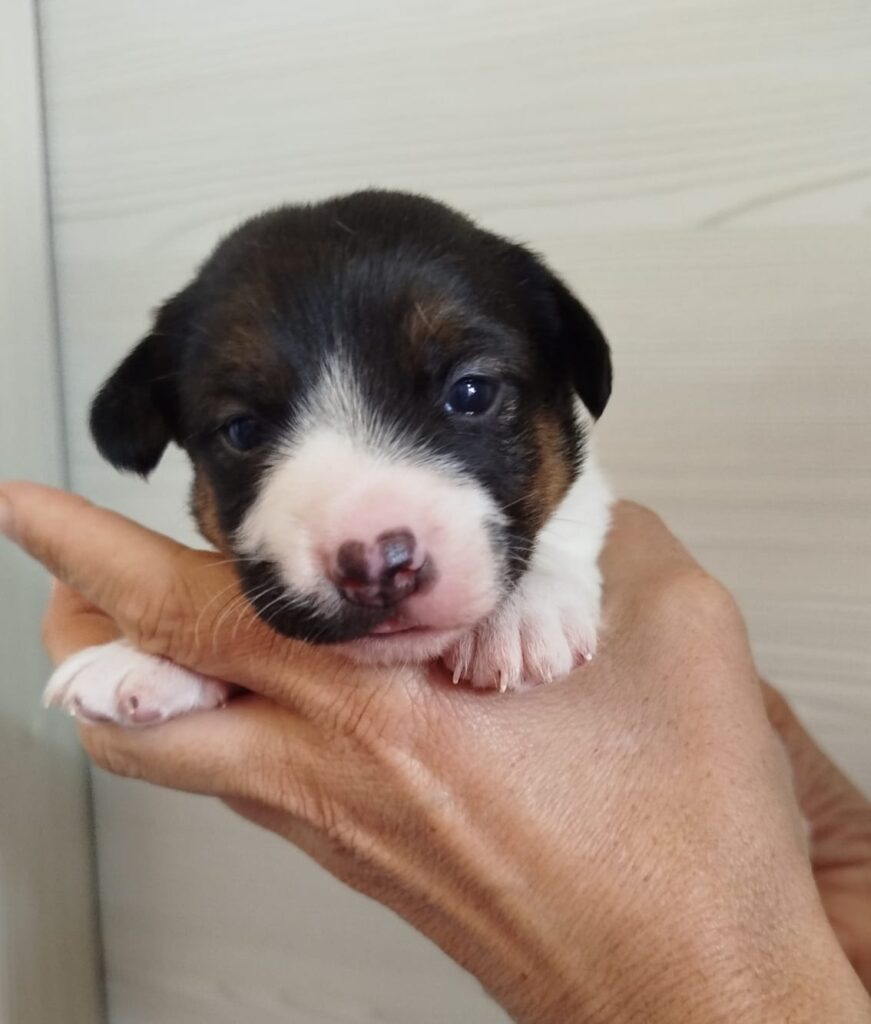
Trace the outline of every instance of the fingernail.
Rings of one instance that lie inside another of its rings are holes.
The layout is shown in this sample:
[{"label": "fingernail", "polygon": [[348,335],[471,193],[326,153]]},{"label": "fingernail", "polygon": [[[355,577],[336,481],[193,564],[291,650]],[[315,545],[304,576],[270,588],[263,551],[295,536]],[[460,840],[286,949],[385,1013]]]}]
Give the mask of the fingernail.
[{"label": "fingernail", "polygon": [[11,536],[12,528],[12,508],[7,498],[0,492],[0,532],[7,536]]}]

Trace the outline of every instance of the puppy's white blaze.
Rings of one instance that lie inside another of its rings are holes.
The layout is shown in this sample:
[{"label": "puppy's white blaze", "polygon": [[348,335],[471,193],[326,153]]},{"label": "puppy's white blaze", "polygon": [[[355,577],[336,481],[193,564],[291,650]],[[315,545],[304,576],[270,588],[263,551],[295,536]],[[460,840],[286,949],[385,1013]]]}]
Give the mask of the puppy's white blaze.
[{"label": "puppy's white blaze", "polygon": [[326,424],[354,441],[364,449],[387,458],[422,460],[422,454],[409,451],[409,443],[385,419],[383,410],[379,414],[363,398],[356,380],[354,369],[339,358],[327,363],[318,382],[306,399],[300,413],[300,428],[297,438],[303,438]]},{"label": "puppy's white blaze", "polygon": [[[444,631],[471,626],[495,607],[500,594],[502,564],[491,548],[488,528],[502,520],[502,514],[486,490],[445,461],[429,458],[403,444],[360,400],[352,383],[335,366],[328,369],[297,429],[261,482],[259,495],[238,531],[236,542],[243,554],[269,559],[277,566],[292,597],[315,604],[325,612],[336,609],[341,600],[327,574],[341,544],[349,540],[372,544],[380,534],[395,530],[409,530],[434,567],[434,582],[403,602],[403,616],[412,622]],[[411,636],[404,644],[398,635],[390,640],[391,657],[400,657],[404,647],[424,655]]]}]

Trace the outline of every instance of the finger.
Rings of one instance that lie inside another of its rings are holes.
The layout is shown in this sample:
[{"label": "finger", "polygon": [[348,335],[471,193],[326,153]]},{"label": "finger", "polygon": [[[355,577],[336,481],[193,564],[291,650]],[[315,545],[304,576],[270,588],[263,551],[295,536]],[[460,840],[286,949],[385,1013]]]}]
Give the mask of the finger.
[{"label": "finger", "polygon": [[326,774],[320,736],[298,716],[260,697],[248,696],[233,700],[224,708],[180,717],[155,727],[132,729],[110,724],[79,725],[80,739],[87,753],[99,766],[112,773],[191,793],[266,802],[285,806],[289,813],[302,813],[303,805],[313,802],[306,797]]},{"label": "finger", "polygon": [[56,489],[29,483],[11,483],[0,486],[0,497],[7,507],[5,533],[47,568],[51,573],[113,619],[123,633],[139,646],[183,662],[182,651],[171,649],[174,641],[188,639],[184,627],[188,619],[195,621],[198,601],[205,605],[211,585],[228,575],[231,588],[236,580],[228,566],[208,579],[199,571],[204,561],[211,566],[218,557],[192,550],[111,511],[95,506],[80,498]]},{"label": "finger", "polygon": [[871,835],[871,804],[858,788],[844,775],[810,736],[786,699],[771,685],[762,680],[762,689],[769,720],[781,738],[789,756],[793,771],[795,790],[801,808],[813,825],[816,838],[829,828],[842,826],[845,821],[866,822],[866,835]]},{"label": "finger", "polygon": [[55,666],[80,650],[89,647],[104,644],[118,639],[121,634],[117,625],[99,608],[76,591],[65,584],[55,580],[50,600],[43,621],[43,643]]},{"label": "finger", "polygon": [[186,667],[274,695],[281,691],[281,674],[291,653],[291,642],[281,639],[258,619],[241,593],[235,570],[216,554],[195,551],[123,517],[63,491],[27,482],[0,486],[0,499],[8,505],[5,533],[78,594],[82,603],[76,604],[68,592],[64,592],[59,606],[51,607],[47,628],[53,656],[62,658],[79,647],[80,640],[66,633],[67,616],[76,613],[75,637],[101,636],[104,632],[95,615],[84,615],[88,603],[106,614],[134,644],[152,653],[168,657]]},{"label": "finger", "polygon": [[120,515],[90,503],[79,497],[54,488],[26,482],[0,485],[0,497],[8,505],[5,531],[11,539],[42,564],[57,578],[68,584],[113,616],[121,610],[114,605],[134,570],[138,586],[160,588],[168,572],[176,567],[183,546]]},{"label": "finger", "polygon": [[[614,508],[612,523],[601,558],[604,586],[603,609],[606,628],[625,643],[640,644],[647,648],[665,633],[673,633],[679,642],[674,653],[689,651],[690,632],[710,647],[709,653],[714,654],[713,642],[724,658],[739,657],[745,661],[751,657],[744,622],[737,605],[726,589],[707,573],[653,512],[633,503],[621,501]],[[747,690],[758,705],[754,671],[747,675]]]}]

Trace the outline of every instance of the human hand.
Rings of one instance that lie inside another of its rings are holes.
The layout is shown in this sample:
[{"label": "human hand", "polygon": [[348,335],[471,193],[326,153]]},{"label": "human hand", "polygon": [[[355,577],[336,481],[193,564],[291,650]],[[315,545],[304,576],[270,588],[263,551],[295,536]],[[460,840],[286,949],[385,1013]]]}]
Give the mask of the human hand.
[{"label": "human hand", "polygon": [[373,670],[274,635],[241,603],[237,622],[219,629],[224,600],[237,597],[232,571],[215,555],[195,552],[68,495],[28,485],[3,488],[12,503],[11,534],[61,580],[46,621],[45,640],[55,659],[122,633],[138,645],[199,671],[238,682],[254,691],[223,709],[136,732],[105,725],[81,727],[82,741],[95,760],[110,771],[223,798],[235,809],[295,842],[343,880],[393,907],[475,974],[516,1019],[524,1021],[771,1021],[868,1020],[869,1004],[827,924],[808,864],[785,765],[767,722],[741,618],[727,593],[706,576],[652,514],[633,506],[620,505],[603,562],[606,581],[605,630],[600,658],[563,683],[508,697],[453,687],[437,669]]},{"label": "human hand", "polygon": [[812,871],[825,911],[842,947],[867,989],[871,992],[871,803],[840,771],[810,737],[783,696],[767,683],[762,683],[769,718],[782,740],[790,761],[797,799],[809,828],[809,852]]}]

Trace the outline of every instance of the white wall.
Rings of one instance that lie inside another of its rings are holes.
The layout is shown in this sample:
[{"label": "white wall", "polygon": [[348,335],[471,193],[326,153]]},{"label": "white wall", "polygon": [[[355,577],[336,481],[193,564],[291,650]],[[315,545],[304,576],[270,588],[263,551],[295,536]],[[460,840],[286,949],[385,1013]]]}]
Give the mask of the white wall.
[{"label": "white wall", "polygon": [[[442,0],[210,1],[44,0],[50,152],[72,474],[77,489],[161,528],[192,537],[182,511],[187,469],[172,458],[148,486],[119,477],[100,463],[84,431],[85,406],[97,382],[144,328],[147,310],[182,282],[223,229],[264,206],[376,183],[432,192],[545,252],[595,310],[614,343],[616,392],[603,424],[605,458],[622,490],[655,506],[742,600],[763,670],[787,690],[825,744],[866,788],[871,788],[869,607],[871,603],[869,404],[871,297],[871,10],[865,0]],[[389,914],[341,888],[276,840],[237,822],[219,806],[99,776],[96,780],[103,916],[112,1020],[117,1024],[354,1021],[494,1021],[502,1019],[471,980]]]},{"label": "white wall", "polygon": [[[39,643],[40,621],[50,582],[37,566],[0,537],[0,1024],[96,1024],[101,1019],[99,962],[86,770],[74,733],[63,722],[42,713],[39,698],[50,669]],[[0,429],[0,479],[25,477],[62,485],[64,474],[45,185],[37,37],[31,0],[5,0],[0,7]]]}]

